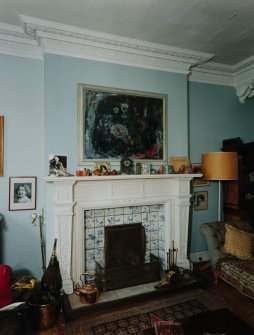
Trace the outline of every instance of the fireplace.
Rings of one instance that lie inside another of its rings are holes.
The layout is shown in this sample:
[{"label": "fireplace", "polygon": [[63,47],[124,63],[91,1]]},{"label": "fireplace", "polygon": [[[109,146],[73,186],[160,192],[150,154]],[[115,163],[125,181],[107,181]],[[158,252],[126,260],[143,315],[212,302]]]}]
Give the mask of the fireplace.
[{"label": "fireplace", "polygon": [[[141,277],[127,281],[128,277],[132,272],[135,265],[136,277],[142,276],[142,272],[138,275],[139,268],[147,271],[143,273],[143,283],[148,282],[149,266],[151,262],[151,257],[154,256],[152,266],[154,272],[155,258],[162,268],[166,260],[164,257],[165,251],[165,209],[163,204],[155,205],[130,206],[125,207],[107,208],[84,210],[84,262],[85,260],[84,269],[87,272],[98,273],[101,281],[101,286],[103,290],[113,289],[113,282],[109,285],[104,285],[107,278],[112,277],[114,273],[118,273],[121,269],[125,273],[126,279],[121,276],[121,283],[125,282],[127,286],[135,285],[137,282],[142,283]],[[158,280],[158,275],[150,276],[150,280]],[[143,266],[143,263],[148,264]],[[126,267],[126,272],[123,268]],[[156,273],[158,272],[156,266]]]},{"label": "fireplace", "polygon": [[[80,281],[80,274],[89,269],[91,263],[86,252],[86,232],[89,227],[84,227],[84,213],[88,211],[108,212],[114,209],[116,214],[121,210],[125,211],[141,209],[141,216],[145,215],[145,211],[159,205],[164,222],[162,227],[158,226],[158,232],[163,232],[158,248],[159,264],[164,267],[167,252],[173,241],[178,249],[178,265],[189,269],[189,263],[187,255],[189,207],[190,203],[190,181],[194,176],[198,178],[202,175],[178,174],[171,175],[147,175],[115,176],[81,177],[46,177],[48,201],[47,206],[47,224],[53,224],[52,230],[56,233],[49,238],[58,238],[57,250],[65,293],[69,294],[73,292],[73,282]],[[145,251],[145,264],[149,262],[149,255],[152,247]],[[138,223],[143,221],[134,222],[133,215],[131,223]],[[105,269],[105,264],[98,263]],[[52,192],[55,196],[52,202]],[[135,214],[135,219],[140,216]],[[126,224],[131,222],[123,222]]]},{"label": "fireplace", "polygon": [[128,224],[108,226],[104,228],[105,232],[105,244],[104,248],[105,254],[105,265],[104,267],[95,261],[96,269],[96,278],[97,286],[103,291],[107,291],[136,285],[159,280],[160,278],[160,267],[159,258],[152,254],[150,254],[149,262],[145,262],[146,243],[145,230],[142,223],[136,223],[132,224]]}]

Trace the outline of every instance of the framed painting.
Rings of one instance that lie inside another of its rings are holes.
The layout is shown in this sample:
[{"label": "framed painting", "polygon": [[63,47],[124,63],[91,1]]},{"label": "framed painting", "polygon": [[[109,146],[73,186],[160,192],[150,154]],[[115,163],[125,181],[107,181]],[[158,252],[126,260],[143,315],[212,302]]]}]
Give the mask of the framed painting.
[{"label": "framed painting", "polygon": [[206,210],[208,207],[208,192],[206,191],[202,191],[200,192],[194,192],[194,210],[197,211],[202,210]]},{"label": "framed painting", "polygon": [[169,162],[169,166],[171,166],[173,170],[174,173],[188,173],[188,172],[190,165],[190,161],[188,157],[170,157]]},{"label": "framed painting", "polygon": [[9,209],[10,211],[19,210],[29,210],[36,209],[36,191],[37,177],[10,177],[9,180]]},{"label": "framed painting", "polygon": [[4,156],[4,116],[2,115],[0,115],[0,176],[3,176],[3,172]]},{"label": "framed painting", "polygon": [[166,116],[167,96],[161,94],[141,92],[121,89],[116,89],[104,87],[78,84],[78,128],[79,164],[104,160],[110,161],[111,163],[118,162],[124,157],[128,157],[136,161],[140,161],[147,160],[153,162],[165,163],[167,150],[166,145],[167,141],[166,136]]}]

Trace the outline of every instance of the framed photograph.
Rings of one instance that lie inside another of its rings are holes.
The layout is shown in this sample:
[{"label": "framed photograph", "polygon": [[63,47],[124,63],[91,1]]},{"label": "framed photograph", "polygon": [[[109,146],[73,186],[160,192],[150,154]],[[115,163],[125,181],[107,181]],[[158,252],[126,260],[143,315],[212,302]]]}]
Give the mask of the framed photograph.
[{"label": "framed photograph", "polygon": [[171,166],[173,170],[174,173],[189,173],[190,161],[188,157],[170,157],[169,162],[169,166]]},{"label": "framed photograph", "polygon": [[50,154],[49,157],[49,176],[66,176],[67,172],[67,157],[66,155]]},{"label": "framed photograph", "polygon": [[19,210],[31,210],[36,209],[36,193],[37,181],[37,177],[10,177],[9,180],[9,209],[10,211]]},{"label": "framed photograph", "polygon": [[[201,178],[193,178],[192,182],[192,186],[194,187],[198,187],[209,186],[210,184],[210,182],[203,179],[203,177],[199,177]],[[200,163],[193,163],[192,166],[192,172],[193,174],[197,173],[198,174],[202,174],[202,164]]]},{"label": "framed photograph", "polygon": [[136,162],[136,167],[135,172],[137,175],[141,175],[142,173],[142,163],[138,162],[137,164]]},{"label": "framed photograph", "polygon": [[79,164],[83,164],[91,162],[104,160],[120,162],[123,157],[127,156],[131,159],[138,161],[147,160],[153,162],[165,162],[167,150],[166,145],[166,118],[167,96],[161,94],[141,92],[121,89],[116,89],[104,87],[78,84],[78,128]]},{"label": "framed photograph", "polygon": [[141,166],[141,174],[144,175],[149,175],[150,173],[150,164],[144,163],[142,163]]},{"label": "framed photograph", "polygon": [[208,207],[208,193],[207,191],[203,191],[201,192],[194,192],[194,210],[197,211],[202,210],[206,210]]},{"label": "framed photograph", "polygon": [[134,163],[132,159],[128,157],[123,157],[121,161],[120,162],[120,168],[121,174],[125,174],[129,175],[134,174]]},{"label": "framed photograph", "polygon": [[3,176],[3,172],[4,156],[3,158],[4,152],[4,116],[0,115],[0,176]]}]

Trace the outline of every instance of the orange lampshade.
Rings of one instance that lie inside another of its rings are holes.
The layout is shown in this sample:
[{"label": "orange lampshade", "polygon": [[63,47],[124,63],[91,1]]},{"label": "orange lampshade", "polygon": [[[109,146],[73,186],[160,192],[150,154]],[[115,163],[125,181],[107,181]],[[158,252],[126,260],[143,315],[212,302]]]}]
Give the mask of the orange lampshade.
[{"label": "orange lampshade", "polygon": [[238,154],[235,152],[210,152],[202,154],[202,171],[204,180],[238,180]]}]

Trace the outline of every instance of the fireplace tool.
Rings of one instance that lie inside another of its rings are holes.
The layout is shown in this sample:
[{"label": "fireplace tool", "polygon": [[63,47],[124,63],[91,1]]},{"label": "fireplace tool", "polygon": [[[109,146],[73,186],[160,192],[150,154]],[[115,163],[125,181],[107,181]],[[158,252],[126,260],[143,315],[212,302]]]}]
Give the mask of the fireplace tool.
[{"label": "fireplace tool", "polygon": [[41,279],[41,289],[34,292],[27,301],[28,305],[28,314],[33,326],[34,327],[40,330],[43,330],[51,327],[55,322],[58,318],[61,306],[61,298],[60,291],[62,287],[62,279],[60,271],[59,263],[56,256],[56,249],[57,239],[55,239],[52,254],[47,268],[45,268],[45,253],[42,230],[42,225],[44,216],[42,211],[42,215],[40,215],[40,230],[41,244],[43,271],[43,275]]},{"label": "fireplace tool", "polygon": [[[95,283],[93,282],[84,283],[86,282],[85,278],[87,277],[85,276],[95,277],[95,273],[85,272],[80,274],[80,281],[82,282],[82,286],[78,285],[80,284],[75,284],[74,288],[75,294],[79,295],[80,299],[80,302],[86,304],[92,304],[97,302],[99,298],[99,290]],[[84,280],[82,280],[82,277],[84,277]]]},{"label": "fireplace tool", "polygon": [[[39,216],[40,241],[42,261],[42,265],[43,275],[41,279],[41,287],[43,290],[47,290],[56,292],[60,292],[60,291],[62,287],[62,281],[59,264],[56,254],[56,249],[57,239],[54,240],[54,244],[52,253],[47,269],[45,265],[46,264],[45,249],[45,242],[43,236],[44,211],[42,207],[42,212]],[[32,224],[35,225],[36,217],[37,219],[37,215],[38,214],[34,213],[31,216],[32,220]]]},{"label": "fireplace tool", "polygon": [[179,249],[174,247],[174,241],[172,241],[172,249],[169,249],[168,253],[167,254],[167,265],[166,276],[166,280],[171,283],[175,283],[179,281],[181,278],[183,274],[183,269],[178,267],[177,264],[178,250]]},{"label": "fireplace tool", "polygon": [[42,267],[43,273],[44,273],[46,269],[45,262],[45,243],[43,237],[43,231],[44,215],[44,210],[42,207],[42,213],[43,214],[39,215],[39,219],[40,235],[40,243],[41,247],[42,261]]},{"label": "fireplace tool", "polygon": [[167,261],[165,275],[165,279],[163,279],[154,287],[157,288],[161,288],[166,287],[173,283],[177,283],[181,278],[183,274],[183,269],[178,267],[177,266],[178,248],[175,248],[174,243],[174,241],[172,241],[172,249],[169,249],[167,253]]},{"label": "fireplace tool", "polygon": [[44,272],[41,281],[41,285],[42,289],[46,289],[47,290],[56,292],[60,292],[60,291],[62,287],[62,278],[61,276],[59,263],[57,259],[56,252],[57,239],[55,239],[52,254],[47,268]]}]

